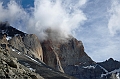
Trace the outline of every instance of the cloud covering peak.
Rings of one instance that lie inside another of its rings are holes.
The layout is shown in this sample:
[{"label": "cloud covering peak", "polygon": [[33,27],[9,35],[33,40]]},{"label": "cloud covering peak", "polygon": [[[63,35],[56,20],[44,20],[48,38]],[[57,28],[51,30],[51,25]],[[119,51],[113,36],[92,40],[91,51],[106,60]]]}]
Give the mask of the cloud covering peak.
[{"label": "cloud covering peak", "polygon": [[[84,14],[80,8],[84,3],[85,3],[84,1],[82,5],[82,2],[80,1],[79,0],[74,3],[70,2],[73,0],[66,0],[68,1],[60,0],[35,0],[34,6],[35,4],[33,15],[34,16],[30,21],[29,29],[30,31],[32,30],[38,32],[35,34],[40,34],[37,36],[41,36],[41,35],[43,36],[39,38],[47,39],[45,38],[48,37],[48,34],[45,33],[46,30],[50,28],[51,29],[56,31],[58,33],[54,33],[57,34],[53,36],[56,36],[52,38],[68,38],[69,34],[72,34],[73,31],[78,28],[83,21],[87,19],[86,18]],[[78,4],[80,3],[81,5]],[[75,5],[76,4],[78,5]],[[30,26],[31,25],[33,26]]]},{"label": "cloud covering peak", "polygon": [[10,0],[9,4],[8,2],[6,8],[3,4],[3,2],[0,2],[0,12],[2,12],[0,16],[0,21],[6,21],[10,22],[11,25],[19,29],[29,33],[33,33],[37,35],[42,40],[43,40],[50,37],[49,36],[47,32],[46,34],[46,30],[50,29],[54,31],[52,37],[52,38],[56,38],[61,39],[68,38],[69,36],[74,34],[74,30],[78,28],[86,19],[86,17],[81,9],[82,6],[88,1],[84,0],[75,0],[77,1],[69,0],[35,0],[34,3],[34,7],[27,8],[30,10],[29,12],[22,8],[22,5],[18,4],[15,0]]}]

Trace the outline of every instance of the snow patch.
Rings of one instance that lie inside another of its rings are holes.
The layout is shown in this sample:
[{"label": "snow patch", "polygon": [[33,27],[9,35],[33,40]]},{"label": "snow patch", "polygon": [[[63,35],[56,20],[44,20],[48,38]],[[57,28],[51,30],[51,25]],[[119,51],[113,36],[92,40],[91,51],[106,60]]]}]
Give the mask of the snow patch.
[{"label": "snow patch", "polygon": [[96,67],[97,66],[93,66],[89,65],[91,66],[83,66],[83,68],[88,69],[95,69]]},{"label": "snow patch", "polygon": [[12,48],[12,52],[13,51],[20,55],[22,53],[20,51],[14,48]]},{"label": "snow patch", "polygon": [[21,52],[18,52],[18,54],[21,54]]},{"label": "snow patch", "polygon": [[117,79],[120,79],[119,73],[116,74]]},{"label": "snow patch", "polygon": [[12,49],[12,51],[15,51],[15,49]]},{"label": "snow patch", "polygon": [[53,70],[49,68],[47,68],[50,70]]},{"label": "snow patch", "polygon": [[27,55],[24,56],[26,56],[32,60],[33,61],[41,65],[42,64],[38,62],[38,61]]},{"label": "snow patch", "polygon": [[8,36],[6,37],[7,41],[13,38],[12,37]]},{"label": "snow patch", "polygon": [[30,70],[35,72],[36,70],[32,68],[29,68]]}]

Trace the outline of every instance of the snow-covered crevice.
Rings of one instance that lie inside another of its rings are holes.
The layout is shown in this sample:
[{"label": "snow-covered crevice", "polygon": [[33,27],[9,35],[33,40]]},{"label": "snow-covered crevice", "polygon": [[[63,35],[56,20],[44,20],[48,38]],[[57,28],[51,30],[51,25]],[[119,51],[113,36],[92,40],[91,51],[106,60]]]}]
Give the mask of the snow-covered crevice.
[{"label": "snow-covered crevice", "polygon": [[31,57],[27,55],[24,55],[27,57],[38,64],[41,65],[41,63]]},{"label": "snow-covered crevice", "polygon": [[13,51],[20,55],[21,53],[21,52],[14,48],[12,48],[12,52]]},{"label": "snow-covered crevice", "polygon": [[96,68],[96,64],[95,66],[89,65],[91,66],[83,66],[83,68],[88,69],[95,69]]},{"label": "snow-covered crevice", "polygon": [[101,74],[101,78],[102,77],[106,76],[110,74],[116,74],[117,79],[120,79],[119,75],[120,71],[120,67],[119,69],[116,69],[110,72],[108,72],[105,74]]}]

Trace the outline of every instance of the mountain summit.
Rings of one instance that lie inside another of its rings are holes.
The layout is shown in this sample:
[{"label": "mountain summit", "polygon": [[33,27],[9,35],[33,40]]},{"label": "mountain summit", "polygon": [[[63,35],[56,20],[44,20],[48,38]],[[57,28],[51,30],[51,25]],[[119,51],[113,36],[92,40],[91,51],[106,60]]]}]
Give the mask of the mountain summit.
[{"label": "mountain summit", "polygon": [[[83,43],[82,45],[82,41],[78,41],[76,38],[72,37],[66,39],[66,40],[61,39],[58,41],[50,39],[52,38],[48,38],[45,40],[39,40],[37,36],[34,34],[28,34],[18,30],[17,29],[12,27],[8,22],[1,22],[0,25],[0,46],[1,50],[0,57],[1,55],[0,61],[3,63],[0,63],[0,70],[1,68],[0,78],[17,79],[77,79],[75,78],[82,79],[120,79],[119,77],[120,69],[120,62],[117,61],[111,58],[103,62],[98,63],[94,61],[85,53]],[[7,67],[7,70],[4,69]],[[14,71],[17,70],[18,70],[18,72]]]}]

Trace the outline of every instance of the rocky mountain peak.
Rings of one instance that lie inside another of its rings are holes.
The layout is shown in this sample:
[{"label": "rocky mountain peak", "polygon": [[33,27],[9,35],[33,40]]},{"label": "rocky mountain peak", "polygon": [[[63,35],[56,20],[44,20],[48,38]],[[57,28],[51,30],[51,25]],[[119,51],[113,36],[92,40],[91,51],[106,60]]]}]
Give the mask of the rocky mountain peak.
[{"label": "rocky mountain peak", "polygon": [[25,33],[19,30],[18,30],[15,28],[11,26],[10,25],[8,22],[0,22],[0,37],[2,34],[6,34],[8,36],[13,37],[17,34],[18,35],[24,36],[25,34]]},{"label": "rocky mountain peak", "polygon": [[112,70],[119,69],[120,67],[120,62],[115,60],[112,58],[109,59],[101,63],[97,63],[99,64],[109,71],[114,71]]},{"label": "rocky mountain peak", "polygon": [[116,61],[112,58],[110,58],[106,61],[111,62],[113,62]]},{"label": "rocky mountain peak", "polygon": [[[63,43],[63,42],[54,41],[50,40],[43,41],[41,44],[42,44],[43,52],[43,61],[48,65],[56,69],[57,70],[63,70],[68,67],[70,66],[68,65],[74,65],[72,66],[77,65],[85,64],[87,65],[93,63],[93,61],[84,51],[84,47],[81,41],[76,40],[78,39],[73,38],[72,39],[68,39],[67,41]],[[65,73],[68,72],[70,71],[65,71]],[[57,69],[58,68],[60,69]]]}]

